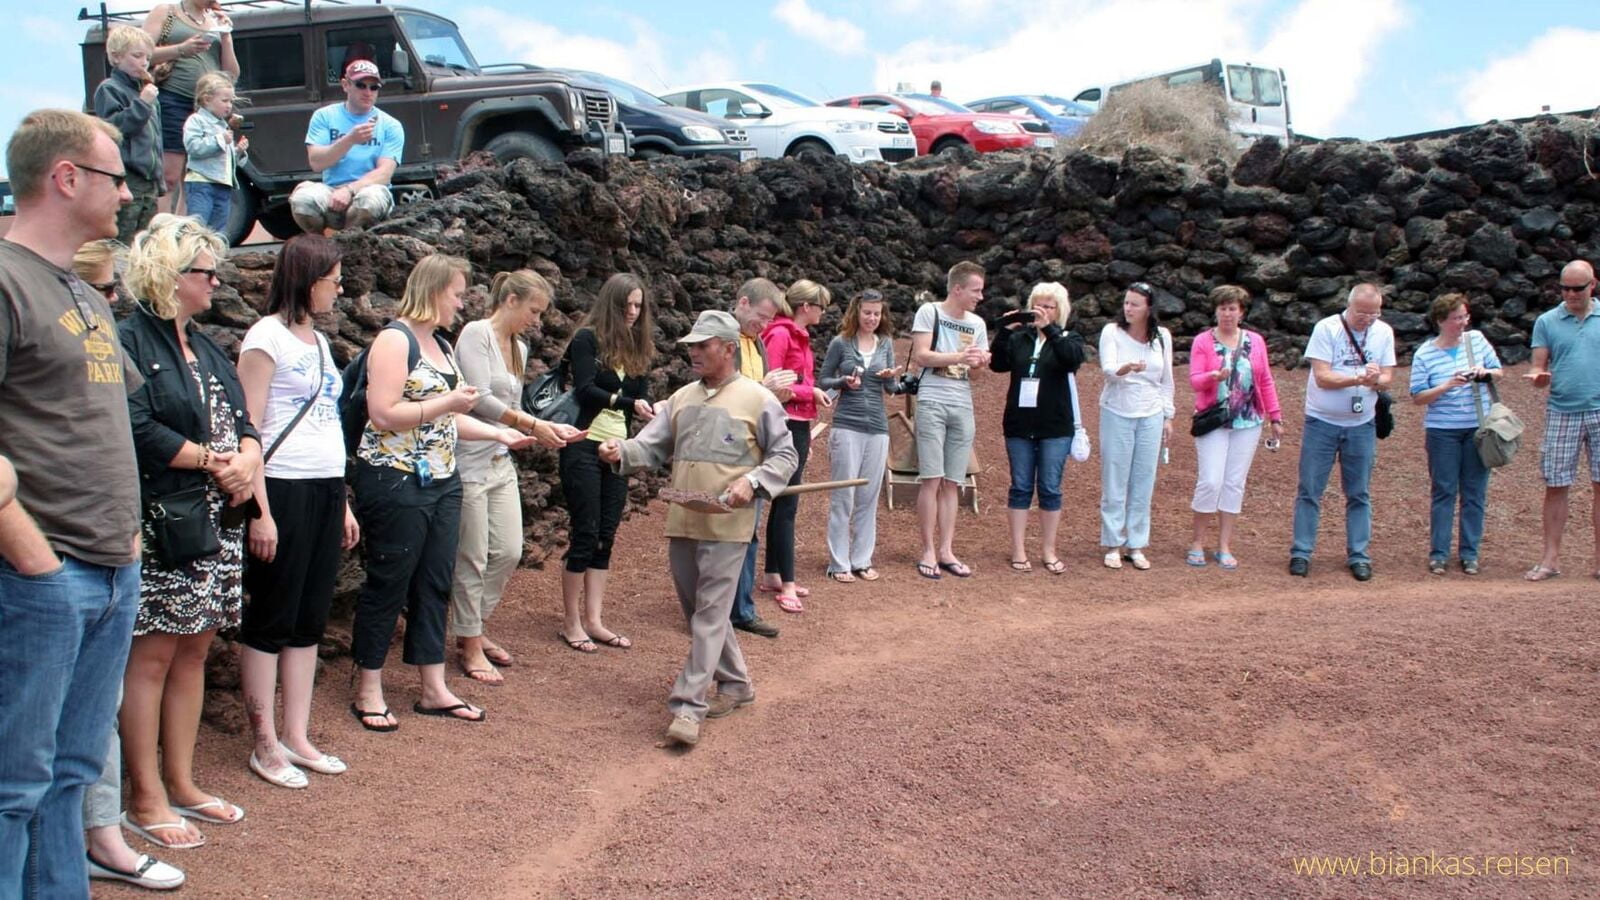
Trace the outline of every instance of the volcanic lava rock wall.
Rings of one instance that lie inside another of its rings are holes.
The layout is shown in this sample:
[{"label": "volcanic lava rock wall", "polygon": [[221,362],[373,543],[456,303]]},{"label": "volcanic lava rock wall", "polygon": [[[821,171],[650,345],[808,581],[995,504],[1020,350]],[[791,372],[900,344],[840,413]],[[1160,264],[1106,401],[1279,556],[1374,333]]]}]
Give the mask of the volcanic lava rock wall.
[{"label": "volcanic lava rock wall", "polygon": [[[336,356],[347,359],[391,317],[412,264],[435,249],[469,258],[477,283],[462,322],[486,314],[485,284],[495,271],[530,265],[553,280],[557,298],[533,347],[534,372],[553,362],[605,278],[621,270],[642,276],[655,307],[662,355],[653,377],[656,397],[687,379],[686,362],[671,346],[703,308],[725,308],[742,280],[759,274],[783,284],[804,276],[828,285],[840,302],[862,287],[885,290],[900,328],[907,327],[917,291],[941,292],[944,270],[960,259],[974,259],[988,271],[986,317],[1017,303],[1038,280],[1060,280],[1072,290],[1076,326],[1090,341],[1119,307],[1124,286],[1139,279],[1158,286],[1158,308],[1183,347],[1212,321],[1206,293],[1218,284],[1240,283],[1255,296],[1247,322],[1267,334],[1275,361],[1295,366],[1314,321],[1342,307],[1345,290],[1362,279],[1390,286],[1386,316],[1399,334],[1403,357],[1429,333],[1425,312],[1433,296],[1452,290],[1468,294],[1475,320],[1509,363],[1525,359],[1533,320],[1557,300],[1552,292],[1561,264],[1573,258],[1600,259],[1600,182],[1588,167],[1598,148],[1587,123],[1549,119],[1526,126],[1492,124],[1431,145],[1329,142],[1284,148],[1270,139],[1256,143],[1232,169],[1218,161],[1189,166],[1134,147],[1120,161],[1084,154],[951,154],[890,167],[811,157],[738,165],[726,160],[619,162],[581,151],[562,163],[469,161],[442,181],[439,199],[400,209],[394,218],[367,231],[343,234],[345,293],[332,323]],[[233,259],[236,267],[207,321],[224,344],[233,344],[262,308],[272,257],[245,253]],[[560,545],[566,517],[550,503],[558,486],[553,453],[527,453],[522,483],[528,510],[530,562]],[[820,354],[844,307],[837,301],[815,338]],[[635,484],[636,502],[653,492],[652,482]]]}]

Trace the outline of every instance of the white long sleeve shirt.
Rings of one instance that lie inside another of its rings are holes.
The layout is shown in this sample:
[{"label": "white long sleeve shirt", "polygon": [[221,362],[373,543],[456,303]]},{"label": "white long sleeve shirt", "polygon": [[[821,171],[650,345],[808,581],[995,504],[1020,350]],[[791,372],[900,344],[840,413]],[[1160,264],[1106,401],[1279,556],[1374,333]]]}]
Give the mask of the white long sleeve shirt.
[{"label": "white long sleeve shirt", "polygon": [[[1136,341],[1113,320],[1103,328],[1099,341],[1099,358],[1105,379],[1100,398],[1100,407],[1127,418],[1143,418],[1159,413],[1169,420],[1175,416],[1171,333],[1165,328],[1158,328],[1159,340],[1156,345]],[[1124,364],[1143,360],[1146,364],[1145,369],[1119,376],[1117,372]]]}]

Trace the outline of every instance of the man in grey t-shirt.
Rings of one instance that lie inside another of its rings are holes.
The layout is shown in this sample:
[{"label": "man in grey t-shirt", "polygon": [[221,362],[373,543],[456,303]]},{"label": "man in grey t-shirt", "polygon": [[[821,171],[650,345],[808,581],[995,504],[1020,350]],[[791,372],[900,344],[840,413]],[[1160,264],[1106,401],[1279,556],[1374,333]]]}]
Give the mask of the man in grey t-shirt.
[{"label": "man in grey t-shirt", "polygon": [[971,569],[954,556],[953,539],[961,485],[965,482],[974,436],[970,374],[989,365],[988,338],[984,321],[972,312],[983,298],[984,270],[976,264],[965,260],[952,267],[947,276],[947,296],[941,304],[925,303],[917,312],[912,328],[911,365],[922,368],[915,421],[919,485],[917,508],[923,550],[916,568],[921,576],[939,580],[941,570],[961,578],[971,576]]},{"label": "man in grey t-shirt", "polygon": [[126,397],[141,382],[138,373],[127,369],[107,299],[70,272],[73,255],[87,241],[116,236],[118,209],[130,201],[115,127],[77,112],[44,109],[26,116],[7,144],[6,163],[18,209],[13,226],[0,245],[0,453],[16,467],[17,496],[0,510],[0,732],[7,746],[0,753],[0,896],[87,896],[88,890],[82,811],[83,789],[98,779],[105,759],[139,599],[139,486]]}]

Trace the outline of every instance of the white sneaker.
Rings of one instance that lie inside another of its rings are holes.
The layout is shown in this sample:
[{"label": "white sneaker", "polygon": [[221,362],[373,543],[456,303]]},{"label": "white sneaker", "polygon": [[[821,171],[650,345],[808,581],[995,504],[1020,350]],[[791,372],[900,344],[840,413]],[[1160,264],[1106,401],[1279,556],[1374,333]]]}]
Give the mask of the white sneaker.
[{"label": "white sneaker", "polygon": [[699,739],[700,723],[691,717],[683,715],[675,716],[666,733],[667,739],[688,746],[693,746],[697,744]]},{"label": "white sneaker", "polygon": [[184,883],[186,876],[181,870],[146,854],[141,854],[133,871],[127,872],[110,868],[100,864],[91,857],[87,860],[88,872],[90,879],[118,880],[151,890],[169,890],[176,889]]}]

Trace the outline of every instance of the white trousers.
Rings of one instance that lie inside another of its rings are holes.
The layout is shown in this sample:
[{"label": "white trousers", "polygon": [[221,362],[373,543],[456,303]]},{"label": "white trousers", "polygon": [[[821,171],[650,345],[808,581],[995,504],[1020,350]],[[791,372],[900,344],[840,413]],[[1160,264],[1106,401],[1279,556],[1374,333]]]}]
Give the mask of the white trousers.
[{"label": "white trousers", "polygon": [[1197,481],[1192,503],[1193,511],[1204,514],[1222,512],[1237,514],[1241,511],[1246,482],[1260,439],[1262,429],[1260,425],[1244,429],[1218,428],[1194,440],[1198,458]]}]

